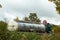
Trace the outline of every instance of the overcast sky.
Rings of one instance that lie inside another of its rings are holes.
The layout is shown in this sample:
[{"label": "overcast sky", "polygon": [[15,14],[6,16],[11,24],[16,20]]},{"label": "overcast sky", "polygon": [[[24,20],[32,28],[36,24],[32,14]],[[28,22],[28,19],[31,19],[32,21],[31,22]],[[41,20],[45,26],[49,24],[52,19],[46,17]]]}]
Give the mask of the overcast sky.
[{"label": "overcast sky", "polygon": [[29,13],[37,13],[37,15],[42,21],[45,20],[46,20],[50,23],[54,24],[58,24],[59,26],[60,22],[60,17],[57,13],[55,9],[55,5],[51,2],[50,2],[47,0],[0,0],[0,5],[1,3],[3,7],[1,8],[0,9],[0,20],[4,20],[2,19],[7,18],[7,20],[10,19],[8,20],[15,18],[17,15],[22,21],[23,18],[29,15]]}]

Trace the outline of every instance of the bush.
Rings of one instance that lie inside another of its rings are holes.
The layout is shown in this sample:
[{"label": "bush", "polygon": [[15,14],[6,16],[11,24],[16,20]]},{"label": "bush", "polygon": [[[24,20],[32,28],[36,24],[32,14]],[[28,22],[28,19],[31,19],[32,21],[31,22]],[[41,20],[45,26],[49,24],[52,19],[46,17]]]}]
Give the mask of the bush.
[{"label": "bush", "polygon": [[7,23],[6,23],[2,21],[0,21],[0,40],[5,40],[6,39],[6,35],[7,27]]}]

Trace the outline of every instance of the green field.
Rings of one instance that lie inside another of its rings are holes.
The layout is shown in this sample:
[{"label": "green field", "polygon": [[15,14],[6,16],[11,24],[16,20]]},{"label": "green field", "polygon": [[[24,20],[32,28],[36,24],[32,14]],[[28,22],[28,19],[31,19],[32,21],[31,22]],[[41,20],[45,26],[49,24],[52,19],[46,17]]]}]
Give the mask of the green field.
[{"label": "green field", "polygon": [[60,40],[60,34],[53,34],[41,33],[29,32],[10,32],[9,40]]}]

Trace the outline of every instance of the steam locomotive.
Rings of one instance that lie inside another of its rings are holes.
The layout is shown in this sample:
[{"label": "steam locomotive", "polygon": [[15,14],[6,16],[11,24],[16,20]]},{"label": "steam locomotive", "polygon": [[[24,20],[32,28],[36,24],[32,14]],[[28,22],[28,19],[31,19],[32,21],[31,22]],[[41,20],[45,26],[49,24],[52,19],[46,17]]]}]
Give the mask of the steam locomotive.
[{"label": "steam locomotive", "polygon": [[9,31],[13,31],[17,30],[21,32],[21,31],[34,32],[34,31],[37,32],[45,32],[45,26],[42,24],[37,24],[29,22],[19,21],[10,21],[8,24],[7,28]]}]

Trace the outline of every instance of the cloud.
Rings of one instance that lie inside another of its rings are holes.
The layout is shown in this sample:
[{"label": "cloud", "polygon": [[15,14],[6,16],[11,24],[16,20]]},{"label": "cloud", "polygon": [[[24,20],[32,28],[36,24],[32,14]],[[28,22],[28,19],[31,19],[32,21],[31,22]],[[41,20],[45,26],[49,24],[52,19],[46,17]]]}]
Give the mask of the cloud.
[{"label": "cloud", "polygon": [[59,25],[60,23],[60,22],[59,20],[58,22],[56,18],[53,18],[44,17],[40,18],[42,21],[43,23],[43,20],[48,20],[47,21],[47,22],[57,25]]},{"label": "cloud", "polygon": [[10,18],[14,18],[15,16],[9,13],[7,13],[6,12],[5,17]]},{"label": "cloud", "polygon": [[0,17],[4,18],[5,17],[9,18],[7,19],[12,19],[17,16],[21,19],[22,19],[27,16],[28,16],[30,12],[32,12],[37,13],[38,17],[42,20],[45,19],[49,21],[47,22],[55,23],[56,24],[60,24],[59,21],[60,23],[60,17],[57,13],[55,7],[56,7],[53,3],[49,2],[47,1],[49,0],[0,0],[2,5],[4,6],[2,7],[4,8],[0,9]]}]

